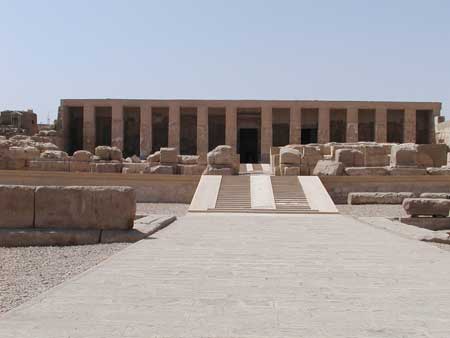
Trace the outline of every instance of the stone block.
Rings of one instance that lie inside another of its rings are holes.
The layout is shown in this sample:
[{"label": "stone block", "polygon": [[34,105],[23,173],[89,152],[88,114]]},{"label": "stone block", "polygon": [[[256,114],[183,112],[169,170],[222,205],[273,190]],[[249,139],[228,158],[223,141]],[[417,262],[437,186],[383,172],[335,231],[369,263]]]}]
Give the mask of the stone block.
[{"label": "stone block", "polygon": [[73,160],[69,162],[69,171],[72,172],[90,172],[90,163],[86,161],[73,161]]},{"label": "stone block", "polygon": [[160,162],[160,151],[159,151],[155,152],[155,153],[148,156],[147,159],[148,162],[153,163]]},{"label": "stone block", "polygon": [[446,230],[450,230],[450,217],[401,217],[400,220],[402,223],[419,227],[435,231]]},{"label": "stone block", "polygon": [[290,164],[299,166],[300,165],[301,157],[301,152],[296,149],[289,147],[282,147],[280,150],[279,158],[280,160],[280,164]]},{"label": "stone block", "polygon": [[300,169],[299,167],[291,166],[285,166],[283,171],[283,175],[286,176],[299,176],[300,174]]},{"label": "stone block", "polygon": [[181,175],[202,175],[203,171],[204,171],[206,166],[198,165],[189,165],[179,164],[177,167],[177,172]]},{"label": "stone block", "polygon": [[347,200],[348,204],[400,204],[402,203],[404,199],[409,198],[413,198],[415,193],[409,192],[353,192],[348,194],[348,198]]},{"label": "stone block", "polygon": [[13,170],[20,170],[25,169],[27,162],[26,160],[22,159],[9,159],[7,160],[6,161],[6,169]]},{"label": "stone block", "polygon": [[136,199],[134,189],[127,187],[76,186],[46,186],[36,188],[35,197],[35,228],[42,228],[92,229],[128,229],[132,228],[135,215],[136,205]]},{"label": "stone block", "polygon": [[194,165],[199,163],[199,156],[195,155],[178,155],[178,163],[181,164],[190,165]]},{"label": "stone block", "polygon": [[164,164],[176,164],[178,161],[178,154],[176,148],[161,148],[160,151],[160,162]]},{"label": "stone block", "polygon": [[450,199],[450,193],[441,193],[437,192],[433,193],[428,192],[426,193],[421,193],[419,197],[422,198],[433,198],[446,199]]},{"label": "stone block", "polygon": [[450,175],[450,168],[448,167],[428,167],[430,168],[426,168],[427,174],[432,175]]},{"label": "stone block", "polygon": [[130,187],[117,186],[115,187],[99,187],[88,187],[94,190],[95,202],[96,228],[105,229],[132,229],[136,212],[136,192]]},{"label": "stone block", "polygon": [[417,144],[405,143],[407,144],[399,144],[392,146],[391,150],[390,163],[391,167],[404,166],[417,166]]},{"label": "stone block", "polygon": [[394,176],[411,176],[426,175],[427,173],[426,169],[414,167],[387,167],[387,168],[389,175]]},{"label": "stone block", "polygon": [[47,150],[40,154],[40,158],[42,159],[51,160],[63,160],[68,158],[68,154],[66,152],[58,150]]},{"label": "stone block", "polygon": [[335,154],[335,160],[338,162],[342,162],[345,167],[359,167],[364,166],[364,156],[362,151],[354,149],[338,149]]},{"label": "stone block", "polygon": [[111,147],[110,152],[110,159],[113,161],[122,161],[123,157],[122,152],[119,148],[115,147]]},{"label": "stone block", "polygon": [[95,213],[95,200],[94,191],[88,187],[74,186],[70,187],[56,186],[42,186],[36,188],[35,197],[35,227],[44,228],[75,228],[80,229],[96,228],[97,216]]},{"label": "stone block", "polygon": [[0,228],[9,227],[21,228],[26,227],[34,227],[34,197],[35,187],[16,185],[0,185]]},{"label": "stone block", "polygon": [[16,247],[39,246],[57,246],[80,245],[95,244],[99,243],[100,237],[100,230],[91,229],[87,230],[73,229],[35,229],[37,228],[23,229],[14,228],[4,229],[0,229],[0,247]]},{"label": "stone block", "polygon": [[203,174],[206,175],[217,175],[226,176],[233,175],[233,174],[234,171],[232,167],[216,167],[209,165],[208,165]]},{"label": "stone block", "polygon": [[95,155],[99,157],[102,160],[108,161],[111,160],[111,147],[107,146],[97,146],[95,149]]},{"label": "stone block", "polygon": [[316,165],[313,171],[313,175],[318,176],[339,176],[343,174],[344,170],[344,166],[341,162],[326,160],[319,160]]},{"label": "stone block", "polygon": [[84,150],[77,150],[79,151],[75,151],[72,157],[72,161],[84,161],[88,162],[92,160],[93,155],[91,152]]},{"label": "stone block", "polygon": [[103,173],[121,173],[122,171],[123,164],[121,163],[116,163],[107,162],[103,163],[91,163],[90,166],[92,172]]},{"label": "stone block", "polygon": [[130,243],[138,241],[147,237],[164,228],[176,220],[176,216],[166,216],[160,217],[148,216],[143,219],[152,218],[149,222],[143,222],[142,223],[140,219],[135,225],[133,229],[125,230],[104,230],[101,232],[101,236],[100,243],[107,243],[126,242]]},{"label": "stone block", "polygon": [[369,145],[371,146],[366,146],[363,148],[364,158],[364,166],[367,167],[381,167],[388,166],[389,164],[389,157],[384,146],[380,145]]},{"label": "stone block", "polygon": [[345,173],[349,176],[384,176],[388,174],[387,168],[383,167],[348,167],[344,169]]},{"label": "stone block", "polygon": [[141,163],[123,163],[122,172],[123,173],[144,173],[149,164],[145,162]]},{"label": "stone block", "polygon": [[[418,144],[417,149],[419,154],[425,154],[431,159],[432,163],[429,167],[439,167],[447,165],[447,158],[448,146],[445,144]],[[419,163],[420,166],[427,167],[426,163]]]},{"label": "stone block", "polygon": [[172,165],[164,165],[160,164],[162,165],[157,165],[150,168],[150,173],[152,174],[156,174],[173,175],[176,173],[175,170],[176,167]]},{"label": "stone block", "polygon": [[207,154],[207,163],[210,165],[227,165],[232,166],[234,162],[234,153],[232,147],[227,145],[219,145],[214,149]]},{"label": "stone block", "polygon": [[408,198],[403,201],[402,205],[405,212],[412,217],[423,216],[448,217],[450,210],[450,200],[446,199],[422,198]]},{"label": "stone block", "polygon": [[41,159],[39,160],[35,160],[29,161],[28,165],[30,170],[37,171],[69,171],[70,169],[70,162],[65,160],[45,160]]}]

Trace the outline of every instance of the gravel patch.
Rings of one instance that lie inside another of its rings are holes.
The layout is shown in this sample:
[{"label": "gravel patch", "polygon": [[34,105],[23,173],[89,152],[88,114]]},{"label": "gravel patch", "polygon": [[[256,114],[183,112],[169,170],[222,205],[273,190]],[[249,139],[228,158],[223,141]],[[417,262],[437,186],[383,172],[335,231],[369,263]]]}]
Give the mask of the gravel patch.
[{"label": "gravel patch", "polygon": [[401,217],[406,215],[403,210],[402,205],[384,205],[378,204],[356,205],[349,205],[343,204],[341,205],[336,205],[338,209],[342,214],[355,216],[356,217],[386,217],[390,218],[395,217]]},{"label": "gravel patch", "polygon": [[137,203],[137,214],[153,214],[170,215],[174,215],[178,217],[184,216],[188,212],[189,204],[171,203]]},{"label": "gravel patch", "polygon": [[45,291],[94,266],[129,245],[128,243],[116,243],[112,244],[101,244],[77,246],[55,247],[30,247],[8,248],[0,247],[0,313],[5,312],[19,305]]}]

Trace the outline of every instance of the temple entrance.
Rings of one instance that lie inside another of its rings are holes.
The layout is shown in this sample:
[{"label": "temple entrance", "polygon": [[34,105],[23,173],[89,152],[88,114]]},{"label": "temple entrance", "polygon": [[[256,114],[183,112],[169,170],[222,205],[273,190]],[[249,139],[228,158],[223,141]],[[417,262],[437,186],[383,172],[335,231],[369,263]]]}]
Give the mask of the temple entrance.
[{"label": "temple entrance", "polygon": [[258,129],[254,128],[244,128],[239,130],[239,145],[240,163],[258,163]]}]

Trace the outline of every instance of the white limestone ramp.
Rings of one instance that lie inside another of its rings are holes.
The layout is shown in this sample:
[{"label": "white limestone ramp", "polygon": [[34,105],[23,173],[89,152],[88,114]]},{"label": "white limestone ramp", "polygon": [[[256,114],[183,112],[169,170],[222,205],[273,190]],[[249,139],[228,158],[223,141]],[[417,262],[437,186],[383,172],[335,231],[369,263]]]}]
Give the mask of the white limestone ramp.
[{"label": "white limestone ramp", "polygon": [[264,213],[287,214],[309,214],[338,213],[337,209],[318,177],[312,176],[289,176],[279,177],[264,175],[242,175],[240,176],[202,176],[189,209],[190,212],[224,213]]}]

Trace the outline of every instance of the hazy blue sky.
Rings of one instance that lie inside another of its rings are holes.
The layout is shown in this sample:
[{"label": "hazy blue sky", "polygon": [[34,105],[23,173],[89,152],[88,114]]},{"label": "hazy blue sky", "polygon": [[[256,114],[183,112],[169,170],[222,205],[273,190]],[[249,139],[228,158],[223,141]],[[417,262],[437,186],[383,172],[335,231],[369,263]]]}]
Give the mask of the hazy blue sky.
[{"label": "hazy blue sky", "polygon": [[386,100],[442,101],[448,113],[450,105],[450,1],[239,1],[111,1],[81,0],[38,1],[0,0],[0,109],[17,109],[32,108],[38,113],[40,122],[55,116],[60,98],[134,98],[297,99]]}]

